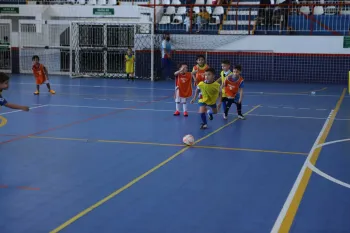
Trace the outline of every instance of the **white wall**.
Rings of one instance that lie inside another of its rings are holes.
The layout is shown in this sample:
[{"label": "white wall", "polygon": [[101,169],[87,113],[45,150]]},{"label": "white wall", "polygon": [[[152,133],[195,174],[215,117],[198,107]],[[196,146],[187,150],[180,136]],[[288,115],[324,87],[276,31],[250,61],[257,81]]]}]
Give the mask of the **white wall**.
[{"label": "white wall", "polygon": [[[120,17],[135,18],[139,17],[139,11],[137,6],[124,5],[116,6],[91,6],[86,5],[82,6],[78,5],[1,5],[1,7],[19,7],[19,14],[1,14],[7,16],[32,16],[37,17],[43,15],[49,17],[49,16],[58,17],[98,17],[103,18],[108,17],[113,18]],[[103,16],[93,15],[93,8],[114,8],[114,16]]]}]

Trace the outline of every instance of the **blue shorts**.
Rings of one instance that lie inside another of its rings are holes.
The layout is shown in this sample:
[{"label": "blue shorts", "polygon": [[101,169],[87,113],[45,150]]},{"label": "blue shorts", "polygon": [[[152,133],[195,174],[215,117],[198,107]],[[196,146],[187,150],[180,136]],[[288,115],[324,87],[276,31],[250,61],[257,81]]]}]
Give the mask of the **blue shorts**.
[{"label": "blue shorts", "polygon": [[205,103],[199,102],[199,104],[198,102],[199,106],[203,106],[213,108],[217,108],[217,107],[216,103],[212,105],[208,105]]}]

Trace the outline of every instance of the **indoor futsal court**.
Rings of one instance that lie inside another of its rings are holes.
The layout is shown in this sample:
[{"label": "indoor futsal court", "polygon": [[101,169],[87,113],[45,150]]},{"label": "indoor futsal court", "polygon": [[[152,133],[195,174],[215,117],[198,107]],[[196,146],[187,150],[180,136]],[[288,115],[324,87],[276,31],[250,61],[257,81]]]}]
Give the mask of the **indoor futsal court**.
[{"label": "indoor futsal court", "polygon": [[[32,75],[12,75],[9,90],[3,92],[3,96],[10,102],[31,106],[29,113],[1,108],[0,149],[0,233],[42,233],[46,232],[89,233],[252,233],[282,232],[305,233],[350,233],[350,99],[346,85],[299,84],[246,82],[243,109],[247,120],[238,120],[235,105],[231,108],[228,120],[224,120],[221,112],[208,122],[208,129],[201,130],[197,104],[189,104],[189,117],[174,116],[174,83],[170,81],[153,82],[138,80],[134,82],[123,80],[71,79],[64,77],[52,76],[50,80],[57,95],[49,94],[45,86],[41,86],[41,96],[34,96],[35,87]],[[192,147],[184,146],[182,137],[191,133],[197,142]]]}]

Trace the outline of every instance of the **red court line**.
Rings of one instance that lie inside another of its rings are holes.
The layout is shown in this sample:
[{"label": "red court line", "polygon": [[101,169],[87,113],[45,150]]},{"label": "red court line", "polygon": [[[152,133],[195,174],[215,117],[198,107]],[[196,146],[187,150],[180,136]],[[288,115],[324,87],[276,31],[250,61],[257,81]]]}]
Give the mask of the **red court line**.
[{"label": "red court line", "polygon": [[25,186],[21,186],[17,187],[17,189],[26,190],[30,190],[37,191],[41,189],[39,188]]},{"label": "red court line", "polygon": [[0,145],[8,143],[29,137],[30,136],[40,135],[41,134],[54,131],[60,129],[69,127],[75,125],[87,122],[101,118],[113,115],[122,112],[129,110],[135,109],[138,107],[144,106],[151,103],[161,101],[171,97],[173,97],[173,95],[169,96],[168,96],[155,100],[146,102],[127,108],[118,110],[103,114],[96,115],[89,118],[84,119],[72,122],[67,124],[61,125],[55,127],[40,131],[30,134],[21,136],[8,140],[0,142]]},{"label": "red court line", "polygon": [[8,185],[0,185],[0,189],[8,188]]}]

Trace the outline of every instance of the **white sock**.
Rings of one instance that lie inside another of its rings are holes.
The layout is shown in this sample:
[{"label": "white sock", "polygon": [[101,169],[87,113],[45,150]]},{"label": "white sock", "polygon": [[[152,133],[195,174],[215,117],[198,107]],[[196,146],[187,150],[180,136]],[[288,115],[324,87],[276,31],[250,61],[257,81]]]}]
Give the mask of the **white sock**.
[{"label": "white sock", "polygon": [[185,103],[183,103],[183,111],[186,112],[187,110],[187,104]]},{"label": "white sock", "polygon": [[180,104],[178,103],[176,103],[176,111],[180,111]]}]

